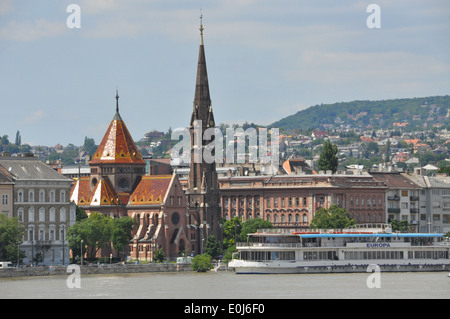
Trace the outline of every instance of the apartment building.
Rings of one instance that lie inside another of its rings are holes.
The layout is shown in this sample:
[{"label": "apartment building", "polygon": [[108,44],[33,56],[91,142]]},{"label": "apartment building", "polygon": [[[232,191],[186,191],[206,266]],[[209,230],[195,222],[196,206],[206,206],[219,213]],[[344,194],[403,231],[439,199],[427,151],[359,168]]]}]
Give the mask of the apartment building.
[{"label": "apartment building", "polygon": [[12,217],[16,217],[25,227],[25,232],[20,248],[25,253],[24,264],[35,262],[46,265],[57,264],[69,264],[69,250],[66,238],[67,230],[75,221],[75,205],[70,203],[69,196],[72,180],[63,176],[31,154],[27,154],[16,157],[0,157],[0,163],[12,176],[14,183],[13,192],[11,198],[12,206]]}]

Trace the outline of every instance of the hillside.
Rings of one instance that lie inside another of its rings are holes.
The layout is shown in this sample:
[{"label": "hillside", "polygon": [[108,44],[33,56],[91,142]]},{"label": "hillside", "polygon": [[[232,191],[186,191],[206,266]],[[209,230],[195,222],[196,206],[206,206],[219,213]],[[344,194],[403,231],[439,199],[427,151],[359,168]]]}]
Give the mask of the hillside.
[{"label": "hillside", "polygon": [[277,127],[283,130],[291,130],[296,129],[300,130],[315,129],[319,128],[324,129],[335,127],[356,127],[389,128],[402,127],[413,130],[426,128],[430,128],[439,123],[445,126],[449,125],[450,121],[449,115],[450,111],[450,95],[442,96],[385,100],[375,101],[357,101],[328,104],[315,105],[278,121],[270,125],[270,127]]}]

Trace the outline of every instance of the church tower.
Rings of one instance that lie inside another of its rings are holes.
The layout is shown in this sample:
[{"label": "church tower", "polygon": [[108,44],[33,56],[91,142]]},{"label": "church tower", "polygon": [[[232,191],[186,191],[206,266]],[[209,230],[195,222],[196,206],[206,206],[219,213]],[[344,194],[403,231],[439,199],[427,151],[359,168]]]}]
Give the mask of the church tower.
[{"label": "church tower", "polygon": [[116,92],[116,112],[101,142],[89,164],[91,168],[90,187],[91,192],[95,188],[98,182],[107,178],[114,190],[118,193],[127,194],[131,194],[142,176],[145,174],[145,168],[146,164],[136,146],[126,126],[119,113],[118,92]]},{"label": "church tower", "polygon": [[198,60],[196,83],[192,114],[189,128],[191,141],[191,158],[189,179],[187,192],[189,207],[198,212],[200,228],[200,236],[199,240],[202,254],[204,252],[205,244],[208,237],[213,234],[220,243],[222,242],[222,231],[220,207],[219,187],[215,161],[208,163],[206,162],[204,156],[198,156],[199,153],[204,154],[205,147],[213,141],[211,140],[204,140],[203,136],[206,129],[215,127],[215,123],[212,108],[210,96],[206,64],[205,52],[203,38],[203,26],[201,22],[200,27],[200,44]]}]

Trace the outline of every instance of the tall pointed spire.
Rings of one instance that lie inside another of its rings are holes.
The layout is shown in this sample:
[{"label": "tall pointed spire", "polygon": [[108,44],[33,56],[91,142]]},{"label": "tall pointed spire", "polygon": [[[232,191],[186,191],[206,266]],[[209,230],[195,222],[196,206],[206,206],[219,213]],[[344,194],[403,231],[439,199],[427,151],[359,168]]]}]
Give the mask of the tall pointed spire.
[{"label": "tall pointed spire", "polygon": [[193,111],[191,119],[191,127],[195,120],[201,120],[203,123],[203,125],[214,126],[214,121],[211,122],[212,117],[211,112],[211,103],[207,71],[206,62],[204,43],[203,38],[203,29],[204,31],[202,20],[203,16],[201,14],[200,19],[200,43],[198,61],[197,71],[195,92],[194,99]]}]

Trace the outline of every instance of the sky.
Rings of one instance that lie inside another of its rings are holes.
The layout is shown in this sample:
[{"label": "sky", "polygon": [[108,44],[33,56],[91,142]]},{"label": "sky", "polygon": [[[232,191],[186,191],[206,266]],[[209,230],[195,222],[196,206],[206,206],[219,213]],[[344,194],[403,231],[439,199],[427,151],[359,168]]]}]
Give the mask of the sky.
[{"label": "sky", "polygon": [[[20,131],[22,142],[32,145],[83,145],[85,137],[93,138],[98,145],[115,113],[115,96],[118,89],[120,113],[134,139],[138,140],[152,130],[165,131],[188,126],[193,104],[200,35],[199,28],[201,13],[203,18],[205,48],[212,105],[216,123],[253,123],[267,125],[313,105],[358,100],[375,100],[445,95],[450,94],[450,0],[371,0],[367,1],[305,0],[192,0],[0,0],[0,136],[6,135],[14,142],[16,131]],[[68,8],[72,3],[79,6],[79,21]],[[377,4],[380,11],[366,10],[370,4]],[[367,20],[379,23],[379,28],[370,28]],[[80,28],[71,28],[77,21]]]}]

